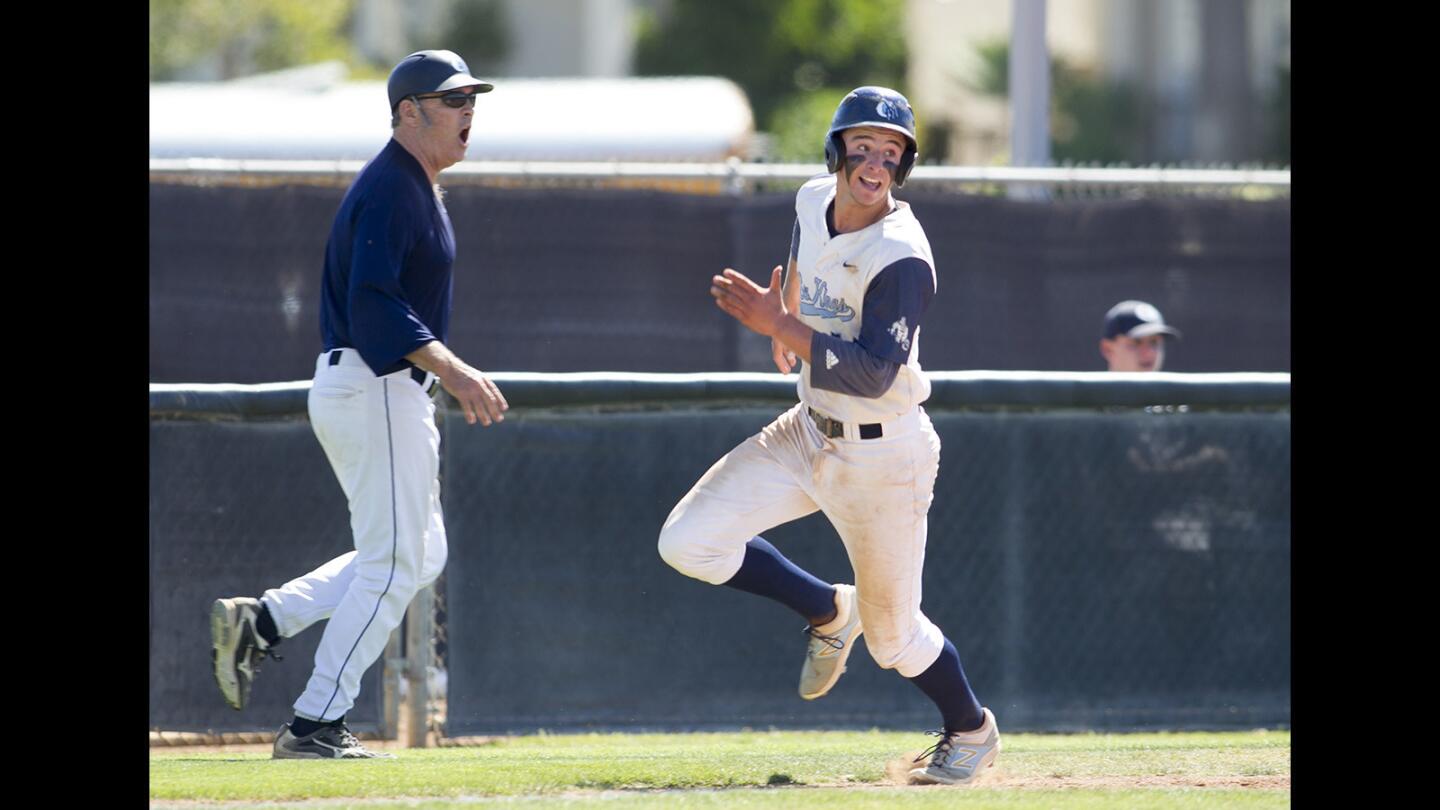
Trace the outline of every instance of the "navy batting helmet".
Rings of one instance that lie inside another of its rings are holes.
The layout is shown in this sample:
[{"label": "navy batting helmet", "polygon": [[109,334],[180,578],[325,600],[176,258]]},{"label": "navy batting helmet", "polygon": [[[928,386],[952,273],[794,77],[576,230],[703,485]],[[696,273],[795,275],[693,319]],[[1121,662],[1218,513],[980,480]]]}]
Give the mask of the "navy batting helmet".
[{"label": "navy batting helmet", "polygon": [[861,126],[873,126],[892,130],[903,134],[908,142],[895,175],[894,185],[902,187],[918,156],[914,114],[907,99],[894,89],[876,86],[863,86],[851,91],[838,105],[825,139],[825,152],[827,171],[834,173],[844,163],[845,149],[841,134],[844,130]]},{"label": "navy batting helmet", "polygon": [[408,55],[398,63],[390,74],[387,87],[392,113],[402,100],[413,95],[441,92],[463,87],[475,86],[477,94],[493,91],[493,84],[471,76],[467,65],[461,57],[449,50],[424,50]]}]

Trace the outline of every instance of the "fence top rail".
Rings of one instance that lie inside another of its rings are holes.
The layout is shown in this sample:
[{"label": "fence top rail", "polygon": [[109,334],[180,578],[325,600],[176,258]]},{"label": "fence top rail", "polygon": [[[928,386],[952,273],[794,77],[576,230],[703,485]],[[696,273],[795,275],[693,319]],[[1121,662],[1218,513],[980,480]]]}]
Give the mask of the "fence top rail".
[{"label": "fence top rail", "polygon": [[[1208,169],[1177,167],[1126,168],[1053,167],[916,166],[909,179],[916,184],[987,183],[1005,185],[1076,185],[1177,187],[1182,186],[1221,187],[1254,186],[1288,190],[1291,183],[1290,169]],[[746,163],[733,159],[724,163],[507,161],[464,161],[442,172],[447,182],[497,179],[556,180],[719,180],[733,185],[757,181],[802,182],[825,171],[823,164]],[[337,179],[352,176],[363,167],[365,160],[244,160],[205,158],[149,159],[152,180],[175,179],[190,175],[247,175]]]},{"label": "fence top rail", "polygon": [[[1080,408],[1178,406],[1189,408],[1288,408],[1290,404],[1290,373],[1137,373],[987,371],[929,371],[933,392],[926,405],[933,408]],[[490,374],[513,407],[613,406],[735,400],[783,403],[796,401],[796,374],[729,372],[677,374],[622,372],[495,372]],[[199,417],[203,416],[256,417],[296,416],[305,413],[309,380],[260,384],[149,384],[150,409],[152,416]]]}]

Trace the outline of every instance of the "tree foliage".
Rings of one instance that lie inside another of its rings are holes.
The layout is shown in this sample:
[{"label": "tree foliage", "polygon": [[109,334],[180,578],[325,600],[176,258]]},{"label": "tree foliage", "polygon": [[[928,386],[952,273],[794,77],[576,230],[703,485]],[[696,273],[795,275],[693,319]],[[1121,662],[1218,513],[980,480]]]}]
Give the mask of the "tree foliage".
[{"label": "tree foliage", "polygon": [[486,73],[493,73],[512,48],[509,33],[510,22],[504,4],[498,0],[459,0],[451,5],[451,19],[444,32],[455,44],[433,46],[447,48],[461,55],[472,70],[472,75],[482,76]]},{"label": "tree foliage", "polygon": [[335,59],[353,62],[347,29],[356,0],[149,0],[149,76],[151,81],[175,80],[202,60],[218,58],[220,79]]},{"label": "tree foliage", "polygon": [[[1074,66],[1061,56],[1052,55],[1050,59],[1050,129],[1052,158],[1058,162],[1088,162],[1117,163],[1136,160],[1144,150],[1144,124],[1139,94],[1131,85],[1122,82],[1106,81],[1093,71]],[[975,89],[987,95],[1009,97],[1009,42],[1000,40],[979,45],[976,49],[981,61]]]},{"label": "tree foliage", "polygon": [[904,0],[732,0],[722,3],[711,0],[675,0],[661,15],[644,19],[638,34],[634,68],[639,75],[717,75],[732,79],[747,93],[761,129],[772,129],[783,108],[825,88],[843,88],[828,102],[831,112],[845,91],[866,83],[902,88],[907,63],[903,29]]}]

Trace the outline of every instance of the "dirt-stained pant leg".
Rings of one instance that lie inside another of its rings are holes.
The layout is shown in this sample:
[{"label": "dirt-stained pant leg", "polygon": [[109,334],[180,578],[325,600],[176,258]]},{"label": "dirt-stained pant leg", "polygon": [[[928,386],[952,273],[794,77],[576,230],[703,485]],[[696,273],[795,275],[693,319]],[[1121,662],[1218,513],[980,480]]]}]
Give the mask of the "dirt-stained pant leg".
[{"label": "dirt-stained pant leg", "polygon": [[815,463],[817,501],[843,540],[853,568],[865,643],[873,659],[883,668],[894,668],[904,677],[918,676],[938,658],[944,643],[943,634],[920,609],[928,511],[938,468],[940,441],[923,409],[892,427],[898,435],[868,440],[831,439]]},{"label": "dirt-stained pant leg", "polygon": [[810,493],[810,458],[817,446],[802,425],[809,422],[798,405],[734,448],[711,467],[673,509],[662,528],[658,544],[659,554],[668,564],[688,576],[713,584],[722,584],[733,577],[743,563],[746,542],[770,528],[813,513],[818,508]]}]

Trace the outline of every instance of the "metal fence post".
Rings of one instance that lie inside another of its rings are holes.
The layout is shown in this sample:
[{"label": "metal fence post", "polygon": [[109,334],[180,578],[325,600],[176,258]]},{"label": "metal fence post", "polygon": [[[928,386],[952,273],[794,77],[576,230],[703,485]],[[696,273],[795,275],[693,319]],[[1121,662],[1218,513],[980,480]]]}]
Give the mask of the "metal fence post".
[{"label": "metal fence post", "polygon": [[401,628],[397,628],[390,635],[383,654],[382,685],[383,692],[378,732],[381,738],[388,740],[396,740],[399,736],[399,707],[402,693],[401,684],[405,663],[401,638],[402,632]]},{"label": "metal fence post", "polygon": [[431,659],[431,646],[434,629],[434,587],[428,586],[417,593],[406,614],[405,662],[404,677],[406,682],[405,697],[402,706],[402,741],[407,748],[423,748],[429,745],[429,713],[428,666]]}]

